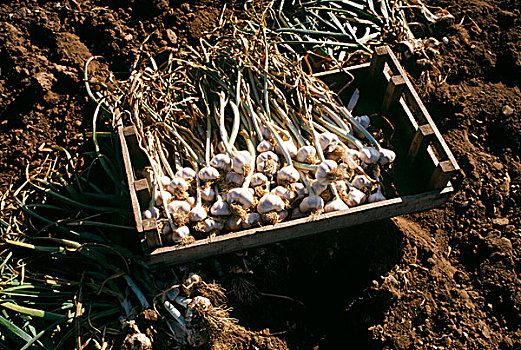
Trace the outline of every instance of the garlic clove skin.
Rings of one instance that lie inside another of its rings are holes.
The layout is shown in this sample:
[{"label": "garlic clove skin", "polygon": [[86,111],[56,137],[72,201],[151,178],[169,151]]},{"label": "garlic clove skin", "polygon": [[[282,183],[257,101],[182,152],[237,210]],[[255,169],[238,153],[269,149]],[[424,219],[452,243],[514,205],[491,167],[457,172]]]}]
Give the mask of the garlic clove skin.
[{"label": "garlic clove skin", "polygon": [[213,231],[219,231],[223,229],[224,228],[224,224],[215,220],[211,218],[206,218],[203,222],[202,220],[203,225],[201,225],[201,231],[205,233],[209,233]]},{"label": "garlic clove skin", "polygon": [[305,217],[305,215],[301,212],[299,208],[294,208],[291,212],[291,219],[293,220]]},{"label": "garlic clove skin", "polygon": [[232,161],[228,155],[223,153],[222,153],[215,155],[210,161],[210,165],[215,168],[221,170],[225,171],[229,171],[231,168]]},{"label": "garlic clove skin", "polygon": [[247,174],[247,170],[252,170],[250,169],[249,169],[251,162],[251,156],[249,152],[247,151],[239,151],[233,156],[232,161],[232,167],[233,171],[244,176],[246,172]]},{"label": "garlic clove skin", "polygon": [[349,206],[344,202],[340,199],[339,198],[334,200],[333,200],[326,204],[323,211],[327,213],[335,211],[345,210],[349,209]]},{"label": "garlic clove skin", "polygon": [[254,200],[254,196],[248,189],[240,188],[236,188],[231,190],[230,190],[227,195],[227,199],[228,203],[239,203],[242,207],[243,209],[247,209],[251,207],[253,204]]},{"label": "garlic clove skin", "polygon": [[380,185],[379,184],[377,191],[369,196],[367,200],[368,203],[372,203],[386,200],[386,197],[382,194]]},{"label": "garlic clove skin", "polygon": [[188,197],[186,200],[190,205],[192,207],[194,207],[196,203],[196,198],[192,196]]},{"label": "garlic clove skin", "polygon": [[171,238],[173,242],[176,242],[184,238],[190,234],[190,231],[188,227],[186,226],[182,226],[177,228],[172,232]]},{"label": "garlic clove skin", "polygon": [[308,163],[308,164],[312,163],[315,158],[316,160],[316,156],[317,152],[315,147],[313,146],[302,146],[298,151],[296,156],[296,160],[299,162],[304,163]]},{"label": "garlic clove skin", "polygon": [[335,187],[338,192],[346,192],[346,194],[349,190],[349,189],[345,181],[341,180],[339,180],[334,182]]},{"label": "garlic clove skin", "polygon": [[354,207],[360,205],[364,203],[366,199],[366,195],[361,191],[353,187],[351,187],[349,193],[347,194],[346,203],[349,207]]},{"label": "garlic clove skin", "polygon": [[304,214],[307,214],[313,211],[321,211],[324,207],[324,203],[323,199],[319,196],[315,195],[305,197],[299,206],[299,210]]},{"label": "garlic clove skin", "polygon": [[396,155],[394,151],[388,149],[382,148],[380,152],[379,164],[384,165],[394,162]]},{"label": "garlic clove skin", "polygon": [[338,145],[339,141],[338,137],[337,135],[330,132],[325,132],[318,135],[318,138],[320,146],[323,151],[330,152]]},{"label": "garlic clove skin", "polygon": [[288,166],[281,168],[277,174],[277,183],[280,184],[284,184],[293,183],[297,182],[300,178],[300,175],[298,171],[292,166]]},{"label": "garlic clove skin", "polygon": [[377,163],[380,157],[380,154],[375,148],[371,147],[363,147],[361,151],[360,152],[360,158],[364,163],[368,164],[372,164]]},{"label": "garlic clove skin", "polygon": [[182,168],[176,173],[176,177],[179,177],[184,179],[187,181],[191,181],[195,178],[197,174],[194,169],[186,167],[187,168]]},{"label": "garlic clove skin", "polygon": [[[294,158],[297,154],[298,150],[292,140],[287,140],[282,142],[282,145],[291,158]],[[283,153],[281,147],[278,143],[275,147],[275,152],[280,155],[284,154]]]},{"label": "garlic clove skin", "polygon": [[160,177],[160,182],[163,187],[168,187],[168,185],[169,185],[171,181],[170,177],[169,177],[165,175]]},{"label": "garlic clove skin", "polygon": [[274,149],[273,145],[268,141],[267,140],[263,140],[258,144],[256,150],[260,153],[271,151],[275,150]]},{"label": "garlic clove skin", "polygon": [[319,196],[326,190],[328,185],[322,182],[318,181],[314,181],[312,184],[312,188],[314,193],[318,196]]},{"label": "garlic clove skin", "polygon": [[191,208],[190,204],[186,201],[172,201],[167,205],[167,209],[169,213],[189,213],[191,209]]},{"label": "garlic clove skin", "polygon": [[279,212],[285,209],[285,205],[283,200],[278,196],[274,194],[266,194],[260,199],[258,204],[257,206],[257,210],[260,214],[264,214],[272,211],[276,211]]},{"label": "garlic clove skin", "polygon": [[163,204],[163,199],[167,204],[172,197],[172,194],[169,192],[164,190],[162,191],[158,191],[156,192],[155,203],[156,206],[162,206]]},{"label": "garlic clove skin", "polygon": [[349,148],[344,148],[344,152],[341,158],[343,162],[347,164],[351,169],[355,169],[357,164],[359,164],[361,155],[359,151]]},{"label": "garlic clove skin", "polygon": [[284,200],[290,201],[296,198],[296,193],[287,189],[287,188],[282,186],[278,186],[271,190],[271,194],[275,195],[283,199]]},{"label": "garlic clove skin", "polygon": [[220,200],[216,200],[218,201],[214,202],[210,209],[210,211],[211,215],[216,216],[227,216],[231,214],[231,212],[229,206],[227,202]]},{"label": "garlic clove skin", "polygon": [[268,182],[268,178],[262,173],[254,173],[251,179],[251,186],[255,187],[259,186],[263,186]]},{"label": "garlic clove skin", "polygon": [[168,191],[173,194],[175,193],[184,192],[188,191],[189,187],[188,183],[187,182],[184,178],[180,177],[174,177],[168,185]]},{"label": "garlic clove skin", "polygon": [[231,231],[235,231],[239,230],[242,226],[242,219],[238,216],[232,216],[226,221],[225,226],[226,229]]},{"label": "garlic clove skin", "polygon": [[305,185],[299,182],[293,184],[293,188],[297,197],[296,196],[296,200],[299,200],[303,198],[308,195],[308,191]]},{"label": "garlic clove skin", "polygon": [[160,213],[158,208],[154,206],[152,206],[144,211],[143,210],[142,217],[145,219],[158,218]]},{"label": "garlic clove skin", "polygon": [[244,229],[248,229],[254,226],[256,226],[260,224],[261,222],[261,218],[260,214],[256,213],[251,213],[247,214],[245,219],[242,222],[242,228]]},{"label": "garlic clove skin", "polygon": [[358,175],[354,177],[352,181],[352,185],[356,188],[360,190],[364,190],[364,189],[369,187],[372,186],[373,182],[365,175]]},{"label": "garlic clove skin", "polygon": [[215,168],[210,166],[208,167],[204,167],[199,171],[198,175],[199,179],[205,182],[212,182],[218,179],[219,179],[220,175],[219,171]]},{"label": "garlic clove skin", "polygon": [[215,191],[210,187],[206,187],[208,188],[204,188],[201,192],[201,197],[203,201],[208,202],[212,202],[215,198]]},{"label": "garlic clove skin", "polygon": [[282,210],[284,211],[277,212],[278,218],[278,222],[281,222],[287,219],[288,219],[289,215],[289,211],[287,210]]},{"label": "garlic clove skin", "polygon": [[274,152],[270,151],[266,151],[258,155],[256,159],[256,168],[258,172],[264,173],[265,171],[271,174],[273,174],[277,171],[278,167],[279,157]]},{"label": "garlic clove skin", "polygon": [[240,174],[233,172],[228,172],[225,177],[225,181],[228,183],[239,185],[243,183],[244,179],[244,176]]},{"label": "garlic clove skin", "polygon": [[358,121],[358,122],[362,127],[366,129],[370,126],[370,121],[371,123],[370,117],[366,115],[363,115],[359,116],[355,116],[354,119]]},{"label": "garlic clove skin", "polygon": [[327,184],[331,183],[334,179],[333,175],[336,171],[338,167],[338,165],[335,161],[331,160],[326,160],[319,164],[317,169],[315,173],[315,177],[317,181],[321,182],[323,184]]},{"label": "garlic clove skin", "polygon": [[203,220],[207,218],[207,213],[205,208],[201,206],[195,206],[189,213],[189,220],[194,222],[198,222]]}]

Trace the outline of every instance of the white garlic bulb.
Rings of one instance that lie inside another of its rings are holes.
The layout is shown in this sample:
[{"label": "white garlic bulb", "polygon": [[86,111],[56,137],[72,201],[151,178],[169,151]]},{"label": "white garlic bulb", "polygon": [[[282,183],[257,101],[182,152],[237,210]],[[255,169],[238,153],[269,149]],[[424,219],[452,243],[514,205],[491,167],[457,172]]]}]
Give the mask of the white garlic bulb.
[{"label": "white garlic bulb", "polygon": [[357,175],[353,178],[352,183],[352,185],[356,188],[360,190],[364,190],[364,189],[369,187],[372,186],[373,182],[365,175]]},{"label": "white garlic bulb", "polygon": [[273,151],[274,148],[270,142],[266,140],[263,140],[258,144],[256,150],[260,153],[271,151]]},{"label": "white garlic bulb", "polygon": [[260,214],[264,214],[272,211],[276,211],[279,212],[285,209],[285,205],[283,201],[279,196],[272,194],[266,194],[260,199],[258,204],[257,206],[257,210]]},{"label": "white garlic bulb", "polygon": [[394,151],[387,149],[383,148],[380,150],[380,154],[379,163],[382,165],[386,165],[386,164],[394,162],[396,155]]},{"label": "white garlic bulb", "polygon": [[189,213],[189,220],[194,222],[198,222],[203,220],[206,219],[207,215],[206,209],[203,206],[199,205],[191,209],[191,210]]},{"label": "white garlic bulb", "polygon": [[174,177],[168,185],[168,191],[172,193],[172,194],[181,193],[188,191],[189,187],[188,183],[187,182],[184,178],[180,177]]},{"label": "white garlic bulb", "polygon": [[335,161],[331,160],[326,160],[319,164],[315,173],[315,177],[317,181],[323,184],[328,184],[332,182],[335,178],[335,174],[338,167],[338,165]]},{"label": "white garlic bulb", "polygon": [[347,164],[351,169],[355,169],[359,163],[360,159],[360,152],[356,150],[347,147],[343,149],[343,154],[341,158],[343,162]]},{"label": "white garlic bulb", "polygon": [[207,218],[203,221],[201,221],[202,225],[199,226],[200,230],[205,233],[209,233],[215,231],[219,231],[223,229],[224,228],[224,224],[211,218]]},{"label": "white garlic bulb", "polygon": [[176,242],[184,238],[190,234],[190,231],[188,227],[186,226],[181,226],[179,227],[174,229],[172,232],[171,238],[173,242]]},{"label": "white garlic bulb", "polygon": [[324,183],[316,180],[312,182],[311,186],[313,190],[314,193],[318,196],[320,195],[327,189],[328,185],[327,183]]},{"label": "white garlic bulb", "polygon": [[256,173],[252,176],[250,184],[254,187],[261,186],[265,185],[268,181],[268,178],[262,173]]},{"label": "white garlic bulb", "polygon": [[154,201],[156,206],[161,206],[163,205],[163,201],[167,203],[168,203],[171,198],[172,198],[172,194],[169,192],[164,190],[162,191],[156,191],[155,201]]},{"label": "white garlic bulb", "polygon": [[298,151],[296,156],[296,160],[299,162],[304,163],[312,163],[312,161],[317,158],[316,157],[317,152],[315,147],[313,146],[302,146]]},{"label": "white garlic bulb", "polygon": [[[258,172],[264,173],[265,170],[268,171],[268,169],[270,174],[274,174],[277,171],[279,158],[274,152],[270,151],[266,151],[266,152],[261,153],[257,156],[256,161],[256,168]],[[267,165],[269,164],[270,166]]]},{"label": "white garlic bulb", "polygon": [[325,132],[318,135],[318,138],[320,146],[323,151],[329,152],[333,151],[338,144],[339,140],[337,135],[330,132]]},{"label": "white garlic bulb", "polygon": [[214,202],[210,209],[210,213],[214,216],[227,216],[231,214],[231,212],[228,203],[224,201],[219,197],[216,202]]},{"label": "white garlic bulb", "polygon": [[380,158],[380,154],[375,148],[371,147],[363,147],[361,151],[360,152],[360,158],[364,163],[368,164],[372,164],[376,163],[379,159]]},{"label": "white garlic bulb", "polygon": [[271,190],[271,194],[275,195],[285,200],[290,201],[296,198],[296,193],[287,189],[287,188],[282,186],[278,186]]},{"label": "white garlic bulb", "polygon": [[228,183],[239,185],[243,183],[244,179],[244,176],[240,174],[233,172],[228,172],[225,177],[225,181]]},{"label": "white garlic bulb", "polygon": [[211,159],[210,164],[212,167],[225,171],[229,171],[231,168],[231,164],[232,162],[230,158],[227,154],[221,153],[216,155]]},{"label": "white garlic bulb", "polygon": [[191,209],[191,208],[190,204],[186,201],[175,201],[177,200],[170,202],[167,206],[167,211],[170,213],[189,213]]},{"label": "white garlic bulb", "polygon": [[249,152],[247,151],[239,151],[233,156],[232,161],[232,167],[233,171],[244,176],[247,171],[244,170],[247,170],[251,171],[253,169],[249,169],[249,168],[251,164],[251,156]]},{"label": "white garlic bulb", "polygon": [[215,181],[216,180],[220,177],[220,173],[219,172],[216,168],[209,166],[205,167],[204,167],[199,171],[198,176],[200,180],[207,182]]},{"label": "white garlic bulb", "polygon": [[210,187],[206,187],[208,188],[204,188],[201,192],[201,197],[203,201],[208,202],[212,202],[215,198],[215,191]]},{"label": "white garlic bulb", "polygon": [[304,199],[299,206],[300,211],[304,214],[307,214],[313,211],[321,211],[324,207],[324,203],[323,199],[319,196],[316,195],[312,195],[305,198]]},{"label": "white garlic bulb", "polygon": [[368,196],[367,202],[372,203],[380,201],[386,200],[386,199],[381,190],[381,186],[379,184],[376,192]]},{"label": "white garlic bulb", "polygon": [[349,206],[345,203],[339,198],[338,198],[331,201],[325,205],[324,210],[327,213],[335,211],[337,211],[349,209]]},{"label": "white garlic bulb", "polygon": [[245,218],[242,222],[242,228],[247,229],[251,228],[251,227],[259,225],[261,221],[261,217],[260,214],[256,213],[248,213]]},{"label": "white garlic bulb", "polygon": [[186,167],[187,168],[182,168],[176,173],[176,177],[180,177],[186,180],[187,181],[191,181],[195,178],[197,174],[194,169]]},{"label": "white garlic bulb", "polygon": [[308,195],[308,191],[305,185],[299,182],[296,183],[292,185],[296,195],[296,199],[299,200],[303,198]]},{"label": "white garlic bulb", "polygon": [[186,200],[189,204],[192,207],[194,207],[196,203],[196,197],[192,196],[188,197]]},{"label": "white garlic bulb", "polygon": [[346,203],[349,207],[354,207],[360,205],[364,203],[366,199],[366,195],[361,191],[353,187],[351,187],[349,193],[347,194]]},{"label": "white garlic bulb", "polygon": [[251,207],[253,204],[254,200],[254,196],[248,189],[242,188],[236,188],[231,190],[230,190],[227,195],[227,199],[228,203],[238,203],[244,208],[242,209],[247,209]]},{"label": "white garlic bulb", "polygon": [[297,169],[296,169],[292,166],[286,166],[282,168],[281,168],[277,174],[277,182],[280,184],[284,184],[293,183],[297,182],[300,178],[300,175]]},{"label": "white garlic bulb", "polygon": [[165,176],[161,176],[160,181],[162,186],[164,187],[168,187],[168,184],[169,186],[171,180],[169,176],[163,175]]},{"label": "white garlic bulb", "polygon": [[152,206],[144,211],[143,210],[142,217],[145,219],[158,218],[160,213],[157,207],[153,206]]},{"label": "white garlic bulb", "polygon": [[360,116],[356,116],[354,117],[363,128],[367,129],[370,125],[370,117],[366,115],[362,115]]},{"label": "white garlic bulb", "polygon": [[[282,142],[282,147],[284,148],[291,158],[294,158],[297,154],[298,150],[294,143],[290,140],[287,140]],[[275,148],[275,150],[278,154],[282,155],[283,153],[281,147],[281,145],[277,144]]]},{"label": "white garlic bulb", "polygon": [[225,228],[228,230],[233,231],[239,230],[242,226],[242,219],[238,216],[232,216],[228,218],[225,224]]}]

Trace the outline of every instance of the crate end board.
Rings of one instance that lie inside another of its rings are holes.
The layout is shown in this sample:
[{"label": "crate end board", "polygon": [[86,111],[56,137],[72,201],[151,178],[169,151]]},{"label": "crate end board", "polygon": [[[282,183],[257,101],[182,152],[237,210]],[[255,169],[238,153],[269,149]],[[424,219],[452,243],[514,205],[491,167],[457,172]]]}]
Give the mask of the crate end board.
[{"label": "crate end board", "polygon": [[377,220],[384,219],[434,208],[444,203],[455,191],[450,184],[441,190],[437,190],[422,194],[395,198],[375,203],[367,204],[344,211],[333,212],[313,217],[304,218],[248,230],[240,231],[197,241],[184,247],[164,247],[153,250],[146,258],[149,265],[169,265],[197,260],[205,257],[223,254],[287,240],[304,237],[320,233],[344,228]]}]

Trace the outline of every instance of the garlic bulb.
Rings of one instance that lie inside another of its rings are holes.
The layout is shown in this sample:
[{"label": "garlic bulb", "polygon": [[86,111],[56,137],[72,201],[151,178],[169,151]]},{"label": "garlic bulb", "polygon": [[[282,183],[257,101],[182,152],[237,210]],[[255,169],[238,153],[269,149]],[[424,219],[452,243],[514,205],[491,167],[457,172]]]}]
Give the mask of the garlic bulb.
[{"label": "garlic bulb", "polygon": [[165,176],[161,176],[160,181],[162,186],[164,187],[168,187],[168,184],[169,186],[171,180],[169,176],[163,175]]},{"label": "garlic bulb", "polygon": [[356,150],[349,148],[344,148],[343,150],[343,154],[341,158],[343,162],[347,164],[351,169],[355,169],[360,160],[360,152]]},{"label": "garlic bulb", "polygon": [[335,211],[344,210],[349,209],[349,206],[339,198],[338,198],[331,201],[325,205],[324,210],[327,213]]},{"label": "garlic bulb", "polygon": [[298,151],[296,156],[296,160],[299,162],[304,163],[309,163],[307,164],[313,163],[316,158],[316,156],[317,152],[315,147],[313,146],[302,146]]},{"label": "garlic bulb", "polygon": [[196,176],[197,175],[194,169],[186,167],[187,168],[182,168],[176,173],[176,177],[180,177],[186,180],[187,181],[192,181]]},{"label": "garlic bulb", "polygon": [[396,155],[394,151],[387,149],[383,148],[380,150],[380,154],[379,163],[382,165],[386,165],[386,164],[394,162]]},{"label": "garlic bulb", "polygon": [[256,168],[258,172],[265,173],[269,175],[267,176],[272,176],[277,171],[279,158],[274,152],[270,151],[265,152],[261,153],[257,156],[256,163]]},{"label": "garlic bulb", "polygon": [[349,189],[345,181],[341,180],[337,180],[339,181],[335,181],[334,184],[337,191],[341,193],[343,192],[347,193],[349,190]]},{"label": "garlic bulb", "polygon": [[325,160],[319,165],[315,173],[315,177],[317,181],[323,184],[328,184],[335,180],[336,176],[336,171],[338,167],[338,165],[335,161],[331,160]]},{"label": "garlic bulb", "polygon": [[364,163],[368,164],[372,164],[376,163],[379,159],[380,158],[380,154],[375,148],[371,147],[363,147],[361,151],[360,152],[360,158]]},{"label": "garlic bulb", "polygon": [[278,186],[271,190],[271,194],[275,195],[287,201],[291,201],[296,198],[296,193],[287,189],[287,188],[282,186]]},{"label": "garlic bulb", "polygon": [[210,213],[214,216],[227,216],[231,214],[231,212],[228,203],[224,201],[219,197],[218,197],[217,201],[213,203],[213,204],[210,209]]},{"label": "garlic bulb", "polygon": [[183,193],[189,190],[189,186],[187,182],[184,178],[180,177],[174,177],[168,185],[168,191],[174,195]]},{"label": "garlic bulb", "polygon": [[386,199],[381,190],[381,186],[379,184],[376,192],[368,196],[367,202],[372,203],[380,201],[386,200]]},{"label": "garlic bulb", "polygon": [[287,210],[282,210],[284,211],[277,212],[278,218],[278,222],[281,222],[285,220],[289,217],[289,211]]},{"label": "garlic bulb", "polygon": [[370,125],[370,118],[366,115],[362,115],[360,116],[356,116],[354,117],[363,128],[367,129]]},{"label": "garlic bulb", "polygon": [[215,231],[219,231],[223,229],[224,228],[224,224],[211,218],[207,218],[198,225],[198,228],[201,232],[208,233]]},{"label": "garlic bulb", "polygon": [[189,213],[191,209],[191,207],[189,203],[185,201],[178,201],[177,200],[170,202],[167,206],[167,211],[170,213]]},{"label": "garlic bulb", "polygon": [[188,227],[186,226],[181,226],[173,230],[171,237],[172,241],[176,242],[184,238],[190,234],[190,231]]},{"label": "garlic bulb", "polygon": [[198,222],[203,220],[206,219],[207,215],[206,209],[203,206],[199,205],[191,209],[191,210],[189,213],[189,220],[194,222]]},{"label": "garlic bulb", "polygon": [[296,199],[299,200],[303,198],[308,195],[308,191],[305,185],[299,182],[292,184],[292,187],[296,195]]},{"label": "garlic bulb", "polygon": [[231,168],[231,164],[232,162],[230,158],[227,154],[221,153],[216,155],[211,159],[210,164],[213,167],[217,169],[225,171],[229,171]]},{"label": "garlic bulb", "polygon": [[251,168],[251,156],[249,152],[247,151],[239,151],[233,156],[232,163],[232,167],[233,171],[239,174],[244,175],[245,175],[251,171],[250,166]]},{"label": "garlic bulb", "polygon": [[311,186],[313,190],[314,193],[318,196],[320,195],[327,189],[328,185],[327,183],[323,183],[315,180],[312,184]]},{"label": "garlic bulb", "polygon": [[300,178],[300,175],[298,171],[292,166],[288,166],[281,168],[277,174],[277,182],[280,184],[284,184],[293,183],[297,182]]},{"label": "garlic bulb", "polygon": [[[297,154],[298,150],[293,141],[289,140],[282,142],[282,147],[284,148],[291,158],[294,158]],[[275,150],[278,154],[282,154],[282,152],[281,145],[277,144],[275,148]]]},{"label": "garlic bulb", "polygon": [[312,195],[305,198],[304,199],[299,206],[299,210],[304,214],[307,214],[313,211],[321,211],[324,207],[324,203],[323,199],[319,196],[315,195]]},{"label": "garlic bulb", "polygon": [[201,192],[201,197],[203,201],[208,202],[212,202],[215,198],[215,191],[210,187],[206,187],[208,188],[204,188]]},{"label": "garlic bulb", "polygon": [[352,185],[356,188],[360,190],[362,190],[371,186],[374,183],[365,175],[358,175],[354,177],[352,181]]},{"label": "garlic bulb", "polygon": [[157,207],[153,206],[152,206],[144,211],[143,210],[142,217],[145,219],[158,218],[160,213]]},{"label": "garlic bulb", "polygon": [[269,141],[263,140],[258,144],[256,150],[260,153],[271,151],[273,151],[274,147],[272,145]]},{"label": "garlic bulb", "polygon": [[366,195],[361,191],[353,187],[351,187],[346,199],[345,198],[346,204],[350,207],[352,207],[357,206],[363,204],[366,199]]},{"label": "garlic bulb", "polygon": [[261,220],[261,218],[260,214],[256,213],[248,213],[245,218],[242,222],[242,228],[247,229],[260,224]]},{"label": "garlic bulb", "polygon": [[330,152],[338,145],[339,141],[338,137],[337,135],[330,132],[325,132],[318,135],[318,138],[320,146],[323,151]]},{"label": "garlic bulb", "polygon": [[192,207],[194,207],[196,203],[196,198],[192,196],[188,197],[186,200],[190,205]]},{"label": "garlic bulb", "polygon": [[305,217],[305,215],[301,212],[299,208],[294,208],[291,212],[291,219],[293,219],[293,220]]},{"label": "garlic bulb", "polygon": [[279,196],[272,194],[266,194],[260,199],[257,207],[257,211],[261,214],[264,214],[272,211],[276,211],[279,212],[285,209],[285,205],[283,201]]},{"label": "garlic bulb", "polygon": [[161,233],[164,235],[167,235],[171,233],[172,231],[170,224],[167,222],[166,224],[165,222],[161,229]]},{"label": "garlic bulb", "polygon": [[240,229],[242,225],[242,219],[238,216],[232,216],[228,218],[225,224],[225,228],[228,230],[233,231],[235,231]]},{"label": "garlic bulb", "polygon": [[247,209],[251,207],[253,204],[254,200],[254,196],[248,189],[240,188],[236,188],[231,190],[230,190],[227,195],[227,199],[228,203],[239,203],[242,207],[243,209]]},{"label": "garlic bulb", "polygon": [[252,176],[250,184],[254,187],[261,186],[265,185],[268,181],[268,178],[262,173],[256,173]]},{"label": "garlic bulb", "polygon": [[229,172],[226,174],[225,181],[228,183],[239,185],[243,183],[244,179],[244,176],[234,172]]},{"label": "garlic bulb", "polygon": [[216,180],[220,177],[220,173],[217,169],[213,167],[207,166],[208,167],[204,167],[199,171],[198,176],[200,180],[207,182],[215,181]]},{"label": "garlic bulb", "polygon": [[163,205],[163,201],[167,203],[168,203],[171,198],[172,198],[172,194],[169,192],[164,190],[162,191],[156,191],[155,201],[154,201],[156,206],[161,206]]}]

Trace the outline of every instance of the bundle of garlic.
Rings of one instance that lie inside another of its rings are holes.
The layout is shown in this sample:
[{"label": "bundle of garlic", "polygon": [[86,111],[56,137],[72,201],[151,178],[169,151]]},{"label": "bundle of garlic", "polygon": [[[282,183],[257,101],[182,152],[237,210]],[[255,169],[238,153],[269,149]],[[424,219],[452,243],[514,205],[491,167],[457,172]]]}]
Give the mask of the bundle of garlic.
[{"label": "bundle of garlic", "polygon": [[281,52],[277,37],[266,28],[260,19],[230,23],[231,32],[212,45],[203,40],[199,48],[171,53],[168,61],[160,66],[148,55],[142,54],[136,62],[128,79],[114,82],[118,89],[100,96],[98,101],[118,118],[136,126],[140,144],[150,163],[145,176],[151,180],[153,197],[142,214],[144,218],[156,218],[161,225],[164,241],[171,244],[188,242],[214,234],[250,228],[321,213],[347,209],[369,202],[384,200],[385,189],[380,179],[380,171],[392,165],[395,157],[394,152],[381,146],[372,133],[368,131],[370,120],[368,116],[355,116],[324,83],[302,69],[302,57],[290,51]]}]

